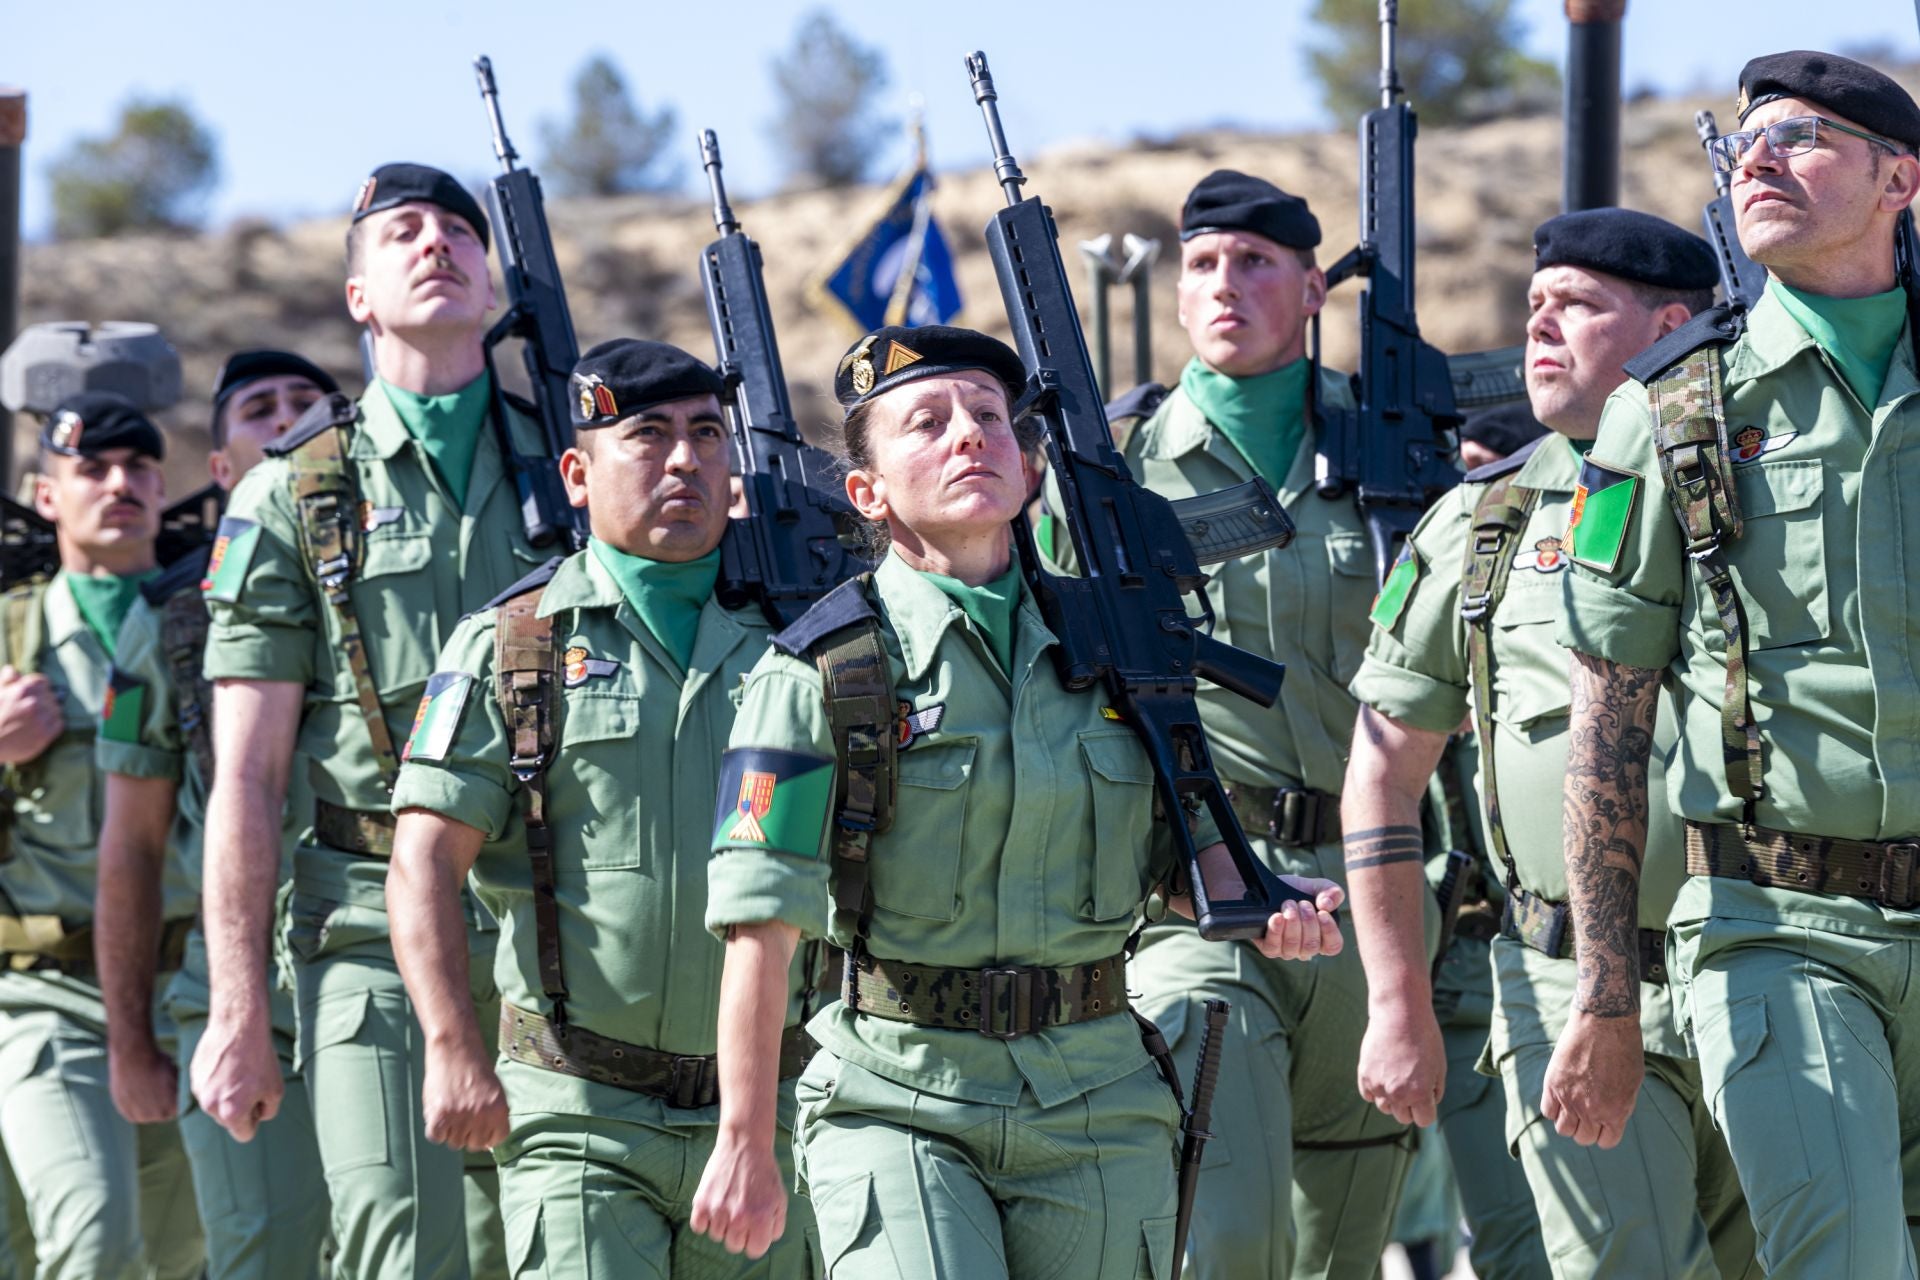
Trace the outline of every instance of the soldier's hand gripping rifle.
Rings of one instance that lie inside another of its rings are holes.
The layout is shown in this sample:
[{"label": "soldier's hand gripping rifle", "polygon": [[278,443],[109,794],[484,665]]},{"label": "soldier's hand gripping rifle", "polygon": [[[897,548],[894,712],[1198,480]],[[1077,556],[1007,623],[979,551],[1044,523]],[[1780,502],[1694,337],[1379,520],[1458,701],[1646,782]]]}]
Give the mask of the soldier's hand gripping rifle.
[{"label": "soldier's hand gripping rifle", "polygon": [[[1361,242],[1326,271],[1328,289],[1355,275],[1367,280],[1359,302],[1361,336],[1356,411],[1324,410],[1315,480],[1320,493],[1329,498],[1352,492],[1370,534],[1381,584],[1426,507],[1460,478],[1450,459],[1454,446],[1451,433],[1460,423],[1445,355],[1420,337],[1414,310],[1414,187],[1416,116],[1402,97],[1395,52],[1398,0],[1381,0],[1382,61],[1380,106],[1366,113],[1360,122]],[[1316,368],[1318,364],[1319,322],[1313,324]]]},{"label": "soldier's hand gripping rifle", "polygon": [[700,136],[702,159],[709,181],[718,238],[702,252],[701,271],[719,368],[727,387],[727,408],[749,516],[730,521],[721,545],[722,559],[716,593],[727,607],[756,604],[776,629],[785,627],[840,582],[870,567],[845,548],[838,535],[854,514],[835,486],[832,458],[805,442],[795,424],[766,296],[759,245],[744,234],[727,201],[716,134],[709,129]]},{"label": "soldier's hand gripping rifle", "polygon": [[546,457],[533,459],[517,452],[500,414],[494,416],[500,442],[516,484],[528,540],[537,548],[562,540],[570,551],[585,546],[585,528],[579,512],[568,503],[555,463],[573,441],[568,384],[579,353],[546,218],[539,179],[520,165],[504,128],[490,59],[481,55],[474,63],[481,96],[489,118],[493,148],[503,170],[489,183],[488,206],[498,247],[508,304],[507,312],[486,336],[489,350],[508,337],[519,338],[536,416],[543,433]]},{"label": "soldier's hand gripping rifle", "polygon": [[1709,156],[1709,168],[1716,191],[1716,197],[1704,206],[1702,219],[1707,240],[1714,247],[1724,298],[1727,304],[1742,310],[1749,309],[1757,302],[1767,283],[1766,272],[1747,255],[1738,238],[1731,193],[1731,174],[1723,172],[1711,159],[1712,145],[1720,134],[1712,111],[1702,110],[1695,114],[1696,130]]},{"label": "soldier's hand gripping rifle", "polygon": [[[1293,532],[1273,492],[1259,481],[1177,505],[1137,483],[1114,446],[1062,261],[1052,215],[1037,197],[1020,198],[1024,178],[1008,151],[984,54],[975,52],[967,61],[976,102],[982,107],[1007,203],[984,233],[1028,383],[1014,414],[1038,419],[1061,500],[1057,514],[1069,531],[1084,577],[1060,577],[1044,571],[1027,520],[1013,521],[1025,580],[1058,644],[1052,652],[1061,681],[1072,690],[1101,684],[1118,715],[1138,734],[1153,765],[1159,796],[1188,873],[1199,930],[1208,939],[1257,938],[1280,903],[1307,898],[1283,883],[1255,857],[1216,776],[1195,699],[1196,679],[1203,678],[1267,707],[1278,698],[1284,667],[1211,637],[1212,614],[1200,565],[1283,544]],[[1191,798],[1204,805],[1215,821],[1243,890],[1238,897],[1216,896],[1200,872],[1197,844],[1182,817]],[[1187,594],[1195,596],[1204,616],[1188,618]]]}]

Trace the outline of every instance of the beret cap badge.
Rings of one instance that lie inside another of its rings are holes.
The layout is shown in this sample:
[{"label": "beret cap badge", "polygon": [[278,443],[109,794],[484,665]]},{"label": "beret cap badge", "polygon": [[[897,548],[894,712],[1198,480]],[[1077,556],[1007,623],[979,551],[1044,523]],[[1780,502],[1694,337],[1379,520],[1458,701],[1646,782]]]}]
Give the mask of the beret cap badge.
[{"label": "beret cap badge", "polygon": [[378,184],[378,176],[369,176],[363,182],[356,196],[353,206],[353,212],[358,213],[365,212],[371,204]]},{"label": "beret cap badge", "polygon": [[859,344],[849,358],[853,387],[856,395],[864,395],[871,391],[876,379],[876,371],[869,354],[875,336],[870,335]]},{"label": "beret cap badge", "polygon": [[891,340],[883,373],[890,375],[906,367],[923,359],[922,355],[898,340]]},{"label": "beret cap badge", "polygon": [[50,435],[53,444],[59,449],[72,451],[78,449],[80,439],[84,429],[84,423],[80,416],[71,410],[63,410],[55,418]]}]

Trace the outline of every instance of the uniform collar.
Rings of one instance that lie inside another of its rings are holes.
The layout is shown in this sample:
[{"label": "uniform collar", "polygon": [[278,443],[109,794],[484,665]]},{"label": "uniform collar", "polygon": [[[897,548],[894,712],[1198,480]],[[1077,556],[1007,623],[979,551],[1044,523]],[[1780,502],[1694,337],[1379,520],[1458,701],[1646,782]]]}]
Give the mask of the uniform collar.
[{"label": "uniform collar", "polygon": [[[62,569],[42,594],[43,615],[46,627],[46,642],[49,649],[57,648],[78,637],[82,644],[97,648],[98,644],[79,609],[72,592],[66,581],[68,573]],[[106,657],[103,651],[99,656],[104,661]]]},{"label": "uniform collar", "polygon": [[[583,549],[564,559],[543,591],[535,616],[545,618],[567,609],[612,609],[639,642],[646,647],[663,668],[679,676],[678,666],[627,602],[619,585],[589,549]],[[714,596],[703,603],[687,678],[692,681],[702,673],[718,670],[735,647],[758,631],[770,630],[763,617],[752,607],[736,610],[725,609]],[[938,589],[922,581],[921,585],[939,595]]]},{"label": "uniform collar", "polygon": [[625,602],[623,594],[613,578],[588,550],[583,549],[562,561],[543,590],[536,617],[547,618],[564,609],[578,608],[615,607]]},{"label": "uniform collar", "polygon": [[1571,492],[1576,484],[1580,467],[1580,458],[1571,447],[1566,437],[1550,432],[1516,472],[1513,483],[1522,487],[1543,492]]},{"label": "uniform collar", "polygon": [[[1201,449],[1224,464],[1242,481],[1253,478],[1254,471],[1242,454],[1205,416],[1196,403],[1177,386],[1165,398],[1153,424],[1151,456],[1171,461]],[[1283,485],[1281,496],[1289,500],[1306,490],[1311,483],[1321,424],[1310,420]],[[1321,366],[1316,389],[1320,408],[1352,406],[1351,385],[1347,374]]]},{"label": "uniform collar", "polygon": [[1818,356],[1818,343],[1779,302],[1769,289],[1748,312],[1743,338],[1736,346],[1728,363],[1727,377],[1741,381],[1750,381],[1778,371],[1804,352]]},{"label": "uniform collar", "polygon": [[[967,616],[952,598],[890,551],[875,570],[875,584],[886,609],[886,615],[900,647],[907,681],[919,681],[933,665],[946,630]],[[1040,638],[1040,649],[1055,642],[1023,585],[1015,612],[1014,658],[1016,667],[1022,667],[1032,658],[1022,637],[1034,629]]]},{"label": "uniform collar", "polygon": [[390,460],[411,442],[411,436],[382,387],[376,380],[366,388],[359,400],[360,420],[353,432],[348,452],[350,457],[365,460]]}]

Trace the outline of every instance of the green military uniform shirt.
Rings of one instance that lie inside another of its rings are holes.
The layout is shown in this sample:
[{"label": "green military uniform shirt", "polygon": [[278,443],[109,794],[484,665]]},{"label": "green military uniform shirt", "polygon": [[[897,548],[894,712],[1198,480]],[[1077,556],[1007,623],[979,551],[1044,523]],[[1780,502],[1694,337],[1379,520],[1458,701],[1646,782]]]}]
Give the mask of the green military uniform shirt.
[{"label": "green military uniform shirt", "polygon": [[[1746,672],[1765,753],[1765,789],[1755,815],[1762,827],[1819,835],[1888,841],[1920,834],[1920,702],[1909,658],[1920,646],[1911,562],[1920,552],[1920,517],[1910,496],[1920,489],[1920,412],[1910,328],[1904,329],[1876,406],[1862,405],[1832,361],[1769,291],[1749,314],[1746,333],[1723,351],[1723,397],[1744,529],[1725,554],[1750,627]],[[1686,557],[1656,459],[1647,389],[1630,381],[1609,398],[1589,461],[1593,492],[1616,491],[1575,525],[1559,639],[1578,650],[1623,665],[1664,671],[1680,690],[1681,738],[1666,784],[1670,806],[1691,821],[1738,824],[1742,805],[1729,788],[1723,759],[1724,639],[1710,596]],[[1683,888],[1674,921],[1725,913],[1851,931],[1882,931],[1890,913],[1862,899],[1807,894],[1702,876]]]},{"label": "green military uniform shirt", "polygon": [[[706,869],[719,767],[746,674],[766,649],[768,627],[756,609],[727,610],[710,597],[700,612],[687,672],[634,610],[598,556],[584,550],[561,563],[542,595],[538,615],[554,619],[553,642],[565,659],[554,758],[547,771],[548,821],[554,837],[561,957],[567,981],[569,1021],[601,1035],[683,1056],[717,1052],[718,991],[725,949],[705,930]],[[453,679],[416,734],[392,802],[396,810],[414,807],[435,811],[482,831],[488,838],[473,871],[478,891],[502,923],[495,973],[504,1001],[544,1014],[521,786],[509,768],[510,741],[495,691],[496,610],[485,610],[462,621],[442,655],[441,670]],[[789,1023],[797,1021],[806,974],[797,961]],[[553,1091],[581,1093],[586,1083],[552,1073]]]},{"label": "green military uniform shirt", "polygon": [[[1376,588],[1371,546],[1351,496],[1326,500],[1313,491],[1317,430],[1306,431],[1278,496],[1298,531],[1290,546],[1217,565],[1208,591],[1219,618],[1213,635],[1225,642],[1287,665],[1280,699],[1269,712],[1207,681],[1199,684],[1198,702],[1218,773],[1226,781],[1269,787],[1305,786],[1336,796],[1341,789],[1356,706],[1347,689],[1366,643],[1367,610]],[[1216,491],[1254,478],[1253,466],[1177,387],[1129,437],[1125,456],[1137,479],[1169,500]],[[1317,388],[1321,405],[1353,407],[1347,376],[1323,369]]]},{"label": "green military uniform shirt", "polygon": [[[867,946],[874,958],[960,968],[1011,965],[1062,967],[1099,961],[1120,953],[1148,891],[1172,871],[1172,837],[1154,818],[1153,773],[1135,733],[1107,715],[1098,692],[1069,693],[1059,684],[1048,649],[1056,643],[1023,586],[1017,606],[1011,680],[1002,673],[968,615],[934,583],[890,554],[875,573],[872,595],[881,614],[895,696],[909,708],[908,742],[897,757],[898,796],[892,828],[871,844],[870,879],[874,907]],[[1014,1105],[1026,1088],[1047,1108],[1125,1076],[1147,1063],[1133,1019],[1113,1015],[1006,1040],[862,1016],[835,1002],[809,1024],[815,1039],[838,1057],[904,1085],[968,1102]],[[736,797],[723,794],[710,871],[709,927],[719,933],[737,922],[782,921],[818,936],[829,915],[831,790],[802,777],[777,783],[765,822],[777,843],[744,841],[728,818]],[[753,671],[732,737],[732,748],[795,752],[829,762],[835,753],[820,675],[813,664],[772,650]],[[1197,838],[1203,845],[1218,837],[1203,819]]]},{"label": "green military uniform shirt", "polygon": [[[526,542],[514,481],[504,466],[494,427],[483,419],[463,512],[442,483],[424,446],[410,435],[378,385],[362,395],[345,460],[360,496],[356,563],[348,587],[388,730],[397,748],[405,741],[441,646],[460,617],[478,608],[546,558]],[[305,555],[288,458],[270,456],[247,474],[234,491],[222,528],[234,535],[208,598],[212,621],[204,666],[207,678],[294,682],[308,690],[297,750],[310,760],[314,793],[323,801],[355,810],[386,812],[389,804],[343,648],[337,614],[324,598]],[[318,845],[302,848],[296,878],[336,892],[340,882],[377,884],[384,879],[384,862]],[[510,406],[504,410],[519,449],[536,456],[541,448],[534,423]]]},{"label": "green military uniform shirt", "polygon": [[[1562,800],[1568,753],[1569,655],[1555,639],[1568,563],[1562,542],[1581,458],[1564,437],[1545,436],[1511,479],[1513,484],[1540,493],[1525,526],[1507,549],[1511,559],[1505,591],[1492,616],[1490,665],[1493,771],[1506,839],[1520,887],[1556,904],[1570,898],[1563,854]],[[1412,727],[1442,734],[1456,731],[1482,691],[1473,689],[1462,601],[1475,512],[1491,482],[1466,482],[1446,494],[1427,512],[1410,539],[1416,574],[1401,604],[1378,609],[1364,661],[1350,688],[1363,703]],[[1651,805],[1639,908],[1641,928],[1662,929],[1686,871],[1679,820],[1664,803]],[[1649,1051],[1685,1056],[1664,987],[1642,985],[1642,1023]],[[1650,766],[1650,791],[1660,796],[1666,755],[1676,738],[1672,700],[1663,697]],[[1572,987],[1568,964],[1530,951],[1517,958],[1540,988]],[[1491,839],[1486,844],[1497,877],[1508,874]],[[1493,1045],[1496,1060],[1507,1046]]]}]

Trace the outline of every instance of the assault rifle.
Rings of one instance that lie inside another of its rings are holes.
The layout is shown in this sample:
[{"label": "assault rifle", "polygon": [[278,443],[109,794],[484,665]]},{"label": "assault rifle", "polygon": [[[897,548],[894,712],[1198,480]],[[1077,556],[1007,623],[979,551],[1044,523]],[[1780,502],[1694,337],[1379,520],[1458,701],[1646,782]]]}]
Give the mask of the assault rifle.
[{"label": "assault rifle", "polygon": [[[1426,506],[1457,482],[1452,431],[1460,425],[1446,355],[1420,338],[1414,310],[1414,147],[1418,120],[1402,96],[1395,51],[1398,0],[1381,0],[1381,105],[1365,114],[1359,126],[1361,243],[1326,270],[1328,289],[1355,275],[1367,279],[1359,304],[1361,339],[1355,411],[1324,410],[1315,474],[1318,491],[1328,499],[1353,492],[1373,543],[1377,580],[1382,583]],[[1319,317],[1313,323],[1314,367],[1319,365]]]},{"label": "assault rifle", "polygon": [[[967,60],[974,96],[982,109],[1006,202],[984,231],[1019,355],[1029,377],[1013,416],[1038,419],[1061,502],[1055,514],[1069,531],[1084,577],[1060,577],[1045,571],[1028,521],[1012,522],[1025,580],[1058,644],[1052,651],[1060,679],[1069,690],[1101,686],[1118,716],[1138,734],[1153,765],[1158,793],[1188,874],[1200,933],[1211,940],[1258,937],[1279,903],[1306,898],[1271,874],[1253,853],[1216,774],[1195,699],[1196,679],[1203,678],[1266,707],[1278,698],[1284,667],[1215,639],[1201,565],[1285,544],[1294,532],[1272,491],[1260,480],[1177,505],[1137,483],[1113,443],[1059,249],[1053,216],[1037,197],[1020,198],[1025,179],[1007,148],[985,55],[976,51]],[[1200,872],[1196,842],[1181,816],[1191,798],[1207,806],[1245,891],[1238,898],[1215,897]],[[1187,594],[1195,596],[1203,616],[1187,616]]]},{"label": "assault rifle", "polygon": [[1695,114],[1695,126],[1703,146],[1709,153],[1709,168],[1717,196],[1704,207],[1702,219],[1706,237],[1715,252],[1724,299],[1728,305],[1744,311],[1757,302],[1767,283],[1767,273],[1747,255],[1738,238],[1730,190],[1731,174],[1722,172],[1711,161],[1712,144],[1720,136],[1716,120],[1712,111],[1702,110]]},{"label": "assault rifle", "polygon": [[719,370],[726,383],[726,403],[749,517],[730,521],[721,545],[722,559],[716,595],[729,608],[755,603],[777,630],[788,626],[834,586],[869,567],[844,547],[838,534],[851,525],[852,509],[835,491],[832,459],[806,443],[795,425],[765,289],[759,245],[743,233],[726,197],[717,135],[710,129],[700,134],[700,148],[713,199],[713,219],[720,236],[702,252],[701,271]]},{"label": "assault rifle", "polygon": [[489,185],[488,200],[509,306],[486,337],[489,352],[508,337],[519,338],[536,417],[543,432],[546,458],[530,458],[517,452],[500,412],[494,414],[499,443],[514,475],[528,541],[537,548],[563,538],[571,551],[585,545],[584,521],[567,500],[555,463],[573,441],[568,384],[579,353],[548,226],[538,177],[516,164],[518,157],[504,130],[490,58],[479,56],[474,64],[483,103],[489,117],[493,148],[502,170]]}]

